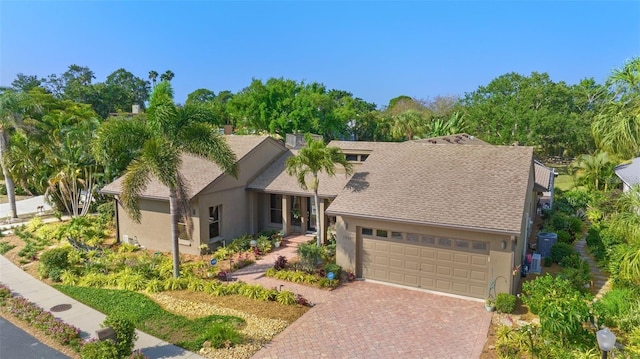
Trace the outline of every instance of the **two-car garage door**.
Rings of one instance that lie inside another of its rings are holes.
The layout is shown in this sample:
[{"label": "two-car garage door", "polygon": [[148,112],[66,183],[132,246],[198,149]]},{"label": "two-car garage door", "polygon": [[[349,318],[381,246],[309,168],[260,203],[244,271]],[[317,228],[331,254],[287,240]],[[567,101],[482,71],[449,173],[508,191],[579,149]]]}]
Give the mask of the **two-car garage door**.
[{"label": "two-car garage door", "polygon": [[362,273],[365,278],[432,290],[473,297],[485,297],[488,281],[488,243],[484,242],[431,236],[411,233],[393,232],[363,228],[360,230],[362,243]]}]

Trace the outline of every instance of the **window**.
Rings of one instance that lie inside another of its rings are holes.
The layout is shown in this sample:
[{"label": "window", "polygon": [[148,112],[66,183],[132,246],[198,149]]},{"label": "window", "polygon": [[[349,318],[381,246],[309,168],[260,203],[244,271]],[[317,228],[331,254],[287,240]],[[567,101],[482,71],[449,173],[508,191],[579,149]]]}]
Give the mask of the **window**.
[{"label": "window", "polygon": [[360,161],[363,162],[367,160],[365,159],[367,159],[369,155],[367,154],[363,154],[361,155],[360,156]]},{"label": "window", "polygon": [[465,240],[462,240],[458,239],[456,240],[455,241],[455,247],[461,249],[468,249],[469,247],[469,242]]},{"label": "window", "polygon": [[358,155],[354,154],[346,154],[346,160],[349,161],[358,161]]},{"label": "window", "polygon": [[408,241],[418,243],[420,238],[418,234],[411,233],[407,233],[406,238]]},{"label": "window", "polygon": [[485,242],[474,242],[476,241],[472,242],[472,248],[474,251],[485,252],[487,251],[487,243]]},{"label": "window", "polygon": [[213,207],[209,207],[209,238],[215,238],[221,236],[221,214],[222,210],[221,205]]},{"label": "window", "polygon": [[387,238],[388,236],[388,232],[385,230],[376,230],[376,236],[379,237]]},{"label": "window", "polygon": [[270,219],[271,223],[277,223],[281,224],[282,222],[282,196],[278,194],[271,194],[270,197]]},{"label": "window", "polygon": [[434,246],[436,242],[436,241],[435,237],[427,235],[423,235],[422,238],[422,243],[426,245]]},{"label": "window", "polygon": [[180,239],[187,240],[189,239],[187,231],[186,232],[186,227],[185,223],[181,223],[183,222],[179,223],[178,224],[178,238]]},{"label": "window", "polygon": [[373,235],[373,229],[369,228],[362,228],[362,235]]},{"label": "window", "polygon": [[403,238],[403,236],[401,232],[391,232],[391,238],[394,240],[402,240]]},{"label": "window", "polygon": [[445,238],[438,238],[438,245],[440,246],[447,247],[451,247],[452,242],[451,239]]}]

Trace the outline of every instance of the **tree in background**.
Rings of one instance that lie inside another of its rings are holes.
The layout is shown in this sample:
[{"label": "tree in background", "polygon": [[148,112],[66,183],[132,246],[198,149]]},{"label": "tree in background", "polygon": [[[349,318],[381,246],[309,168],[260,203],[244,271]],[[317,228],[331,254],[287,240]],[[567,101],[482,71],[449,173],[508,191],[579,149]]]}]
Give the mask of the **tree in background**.
[{"label": "tree in background", "polygon": [[151,70],[150,72],[149,70],[148,77],[151,82],[152,82],[152,85],[155,89],[157,79],[159,75],[157,71],[153,70]]},{"label": "tree in background", "polygon": [[34,75],[25,75],[22,73],[17,73],[16,78],[11,84],[12,88],[17,91],[26,93],[35,88],[39,87],[43,82],[43,80]]},{"label": "tree in background", "polygon": [[161,75],[160,76],[160,80],[164,82],[169,82],[173,79],[175,75],[171,70],[167,70]]},{"label": "tree in background", "polygon": [[636,57],[625,63],[622,68],[614,70],[607,82],[610,92],[608,100],[601,110],[592,126],[592,133],[598,147],[610,153],[623,159],[629,159],[640,155],[640,57]]},{"label": "tree in background", "polygon": [[121,157],[121,148],[126,148],[131,155],[132,160],[128,163],[123,179],[120,198],[124,209],[133,220],[140,222],[141,216],[138,200],[140,195],[146,188],[153,176],[169,189],[169,205],[171,220],[171,238],[173,246],[174,277],[179,277],[179,248],[178,243],[180,218],[188,227],[186,232],[190,234],[190,220],[189,199],[186,192],[185,181],[180,172],[182,153],[188,153],[211,160],[227,173],[237,177],[237,168],[236,157],[216,128],[204,122],[202,113],[194,106],[177,107],[173,101],[173,92],[169,82],[163,81],[155,87],[151,97],[146,121],[117,118],[106,122],[99,128],[93,148],[96,159],[102,164],[106,164]]},{"label": "tree in background", "polygon": [[34,110],[38,111],[39,107],[28,94],[22,92],[8,91],[4,91],[0,96],[0,164],[2,170],[9,202],[11,207],[11,217],[18,218],[15,195],[15,186],[12,175],[10,171],[10,159],[8,155],[10,144],[11,131],[21,126],[24,117],[29,111]]},{"label": "tree in background", "polygon": [[[588,147],[591,135],[589,131],[591,117],[580,113],[575,100],[584,94],[575,94],[576,89],[568,86],[563,82],[556,83],[550,80],[548,74],[534,72],[528,77],[515,73],[509,73],[498,77],[485,86],[480,86],[476,91],[466,94],[461,102],[470,133],[492,144],[510,145],[515,144],[536,146],[538,152],[548,155],[557,155],[568,156],[593,151]],[[585,105],[582,97],[580,104]]]},{"label": "tree in background", "polygon": [[421,136],[427,126],[425,117],[423,113],[412,108],[392,117],[391,133],[395,139],[400,139],[413,140],[415,136]]},{"label": "tree in background", "polygon": [[[323,140],[314,140],[308,133],[305,137],[306,145],[299,150],[297,154],[287,159],[286,164],[286,170],[289,175],[295,176],[300,187],[305,190],[310,189],[313,191],[315,207],[319,211],[319,198],[318,194],[319,182],[318,174],[323,172],[330,176],[334,176],[336,165],[341,165],[345,171],[345,175],[352,174],[352,164],[348,162],[342,150],[336,147],[330,147],[325,144]],[[316,216],[317,243],[320,247],[324,242],[324,228],[321,227],[320,215]],[[306,181],[309,174],[311,176],[310,183]]]}]

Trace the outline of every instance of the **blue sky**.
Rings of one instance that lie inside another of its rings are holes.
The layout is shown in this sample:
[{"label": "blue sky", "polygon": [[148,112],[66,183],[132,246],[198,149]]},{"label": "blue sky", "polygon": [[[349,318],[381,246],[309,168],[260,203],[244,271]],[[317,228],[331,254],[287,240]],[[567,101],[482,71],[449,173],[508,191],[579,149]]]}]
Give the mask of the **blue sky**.
[{"label": "blue sky", "polygon": [[548,72],[553,80],[573,84],[588,76],[601,83],[612,70],[634,56],[640,56],[640,1],[352,1],[258,1],[23,1],[1,0],[0,5],[0,85],[9,85],[17,73],[44,76],[65,71],[70,64],[87,66],[96,73],[96,81],[104,81],[107,75],[121,67],[146,80],[149,70],[172,70],[176,75],[173,81],[177,102],[184,102],[188,93],[199,88],[236,92],[249,85],[252,78],[282,77],[299,81],[324,83],[328,87],[347,91],[381,107],[400,94],[425,99],[440,95],[462,95],[490,82],[495,77],[510,72],[529,74],[533,71]]}]

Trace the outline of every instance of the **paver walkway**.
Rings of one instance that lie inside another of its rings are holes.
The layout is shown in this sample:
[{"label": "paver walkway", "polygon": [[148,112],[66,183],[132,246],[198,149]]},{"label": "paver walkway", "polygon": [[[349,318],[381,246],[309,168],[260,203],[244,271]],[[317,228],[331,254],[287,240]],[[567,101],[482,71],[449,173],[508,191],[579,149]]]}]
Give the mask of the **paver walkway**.
[{"label": "paver walkway", "polygon": [[301,235],[294,235],[285,238],[281,243],[281,247],[276,249],[258,260],[254,264],[233,272],[233,278],[248,283],[255,284],[259,284],[266,288],[275,288],[292,291],[297,294],[300,294],[308,300],[315,304],[325,303],[331,292],[330,290],[316,288],[308,286],[267,277],[264,274],[267,269],[273,266],[276,259],[280,256],[284,256],[289,260],[297,256],[296,251],[298,244],[308,242],[312,237]]},{"label": "paver walkway", "polygon": [[586,240],[587,239],[583,238],[575,242],[574,247],[579,254],[581,258],[585,260],[589,265],[592,274],[593,280],[592,292],[597,298],[601,298],[605,293],[611,289],[611,284],[609,279],[607,275],[602,272],[598,266],[595,261],[587,251],[586,248]]},{"label": "paver walkway", "polygon": [[481,302],[433,294],[425,292],[376,283],[359,281],[345,284],[332,291],[325,290],[265,277],[264,273],[280,255],[290,258],[295,257],[297,244],[308,241],[311,237],[299,236],[287,238],[282,247],[259,260],[255,264],[234,272],[234,278],[250,283],[257,283],[269,288],[273,287],[286,289],[301,294],[316,305],[303,316],[274,338],[272,342],[256,354],[252,358],[436,358],[459,359],[478,358],[483,349],[491,319],[491,313],[486,312]]}]

